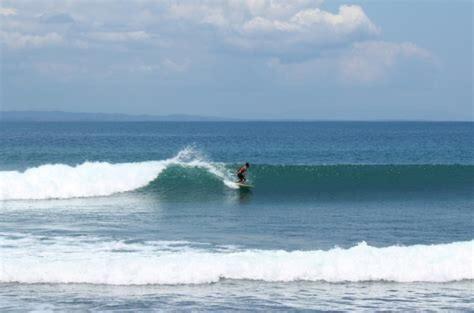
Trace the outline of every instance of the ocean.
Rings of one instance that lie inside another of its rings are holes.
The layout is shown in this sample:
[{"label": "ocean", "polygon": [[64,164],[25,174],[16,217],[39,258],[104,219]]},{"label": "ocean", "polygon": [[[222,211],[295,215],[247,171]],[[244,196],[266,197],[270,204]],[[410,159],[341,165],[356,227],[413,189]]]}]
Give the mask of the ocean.
[{"label": "ocean", "polygon": [[[474,132],[473,123],[427,122],[5,122],[0,122],[0,311],[270,311],[472,311],[474,296]],[[254,189],[239,189],[235,182],[235,170],[245,162],[250,162],[248,178]]]}]

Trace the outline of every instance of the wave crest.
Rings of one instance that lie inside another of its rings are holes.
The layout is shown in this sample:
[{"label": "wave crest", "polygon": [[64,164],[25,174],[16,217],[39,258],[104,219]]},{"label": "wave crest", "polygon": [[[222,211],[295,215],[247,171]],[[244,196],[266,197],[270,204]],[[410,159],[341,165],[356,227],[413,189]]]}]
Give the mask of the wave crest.
[{"label": "wave crest", "polygon": [[78,239],[56,238],[52,242],[32,238],[14,239],[2,238],[0,243],[6,250],[0,262],[0,282],[39,283],[79,283],[133,285],[156,284],[197,284],[217,282],[222,279],[257,280],[272,282],[311,281],[343,282],[382,281],[405,282],[444,282],[474,279],[473,241],[431,245],[395,246],[380,248],[370,246],[363,242],[349,249],[335,248],[327,251],[321,250],[303,251],[265,250],[244,250],[233,247],[210,248],[204,244],[184,242],[154,242],[134,243],[119,241],[106,242],[98,240],[94,241],[89,238],[81,243]]},{"label": "wave crest", "polygon": [[220,165],[207,162],[194,148],[185,148],[174,157],[167,160],[112,164],[107,162],[88,162],[75,166],[71,166],[63,164],[50,164],[28,169],[24,172],[12,171],[0,171],[0,200],[29,199],[62,199],[80,197],[107,196],[116,193],[134,190],[145,186],[158,177],[164,170],[170,166],[195,167],[202,168],[219,178],[223,183],[232,188],[237,188],[228,178],[226,171]]},{"label": "wave crest", "polygon": [[[159,192],[161,198],[182,199],[187,196],[194,200],[198,200],[200,195],[222,193],[222,185],[234,189],[239,188],[232,180],[231,168],[237,165],[210,162],[206,160],[196,148],[188,147],[179,152],[175,157],[166,160],[113,164],[105,162],[88,162],[75,166],[60,164],[50,164],[28,169],[24,172],[12,171],[0,171],[0,200],[25,199],[40,199],[106,196],[121,192],[131,191],[150,185],[149,191],[153,193]],[[252,165],[249,174],[249,182],[257,187],[259,197],[271,197],[275,199],[315,199],[353,197],[386,197],[391,195],[438,194],[452,195],[458,197],[472,197],[474,181],[474,165],[435,165],[406,165],[402,164],[370,165],[341,164],[337,165]]]}]

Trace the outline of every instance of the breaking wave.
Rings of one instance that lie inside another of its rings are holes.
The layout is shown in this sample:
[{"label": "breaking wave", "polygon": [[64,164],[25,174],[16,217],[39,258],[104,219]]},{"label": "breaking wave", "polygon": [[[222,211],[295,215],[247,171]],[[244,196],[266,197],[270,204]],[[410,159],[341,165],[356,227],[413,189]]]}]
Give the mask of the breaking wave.
[{"label": "breaking wave", "polygon": [[30,237],[16,237],[0,236],[0,245],[3,251],[3,256],[0,260],[0,282],[37,283],[75,283],[133,285],[156,284],[199,284],[216,282],[223,279],[254,280],[273,282],[312,281],[343,282],[383,281],[402,282],[445,282],[474,279],[474,241],[456,242],[447,244],[379,247],[370,246],[364,242],[347,249],[337,247],[330,250],[296,251],[272,250],[251,250],[228,246],[212,248],[210,245],[180,241],[131,242],[123,241],[106,241],[63,237],[50,239]]},{"label": "breaking wave", "polygon": [[88,162],[75,166],[71,166],[63,164],[50,164],[28,169],[24,172],[12,171],[0,171],[0,200],[27,199],[49,199],[53,198],[60,199],[79,197],[107,196],[116,193],[134,190],[145,186],[155,179],[166,169],[173,166],[202,169],[218,179],[224,184],[231,188],[237,188],[236,184],[229,180],[229,175],[222,165],[208,162],[193,148],[185,148],[174,157],[166,160],[129,163],[112,164],[105,162]]},{"label": "breaking wave", "polygon": [[[237,187],[232,176],[237,165],[212,162],[207,160],[195,148],[185,148],[174,157],[164,160],[129,163],[86,162],[76,166],[61,164],[51,164],[30,168],[23,172],[15,171],[0,171],[0,200],[29,199],[64,199],[78,197],[108,196],[116,193],[132,191],[138,189],[157,194],[162,198],[198,200],[205,195],[218,194]],[[321,197],[341,198],[347,195],[366,196],[370,197],[379,196],[384,197],[391,193],[405,194],[427,192],[433,195],[442,193],[471,198],[474,193],[474,165],[468,165],[349,165],[267,165],[261,164],[251,166],[249,176],[251,184],[255,185],[258,196],[268,196],[273,198],[298,199]]]}]

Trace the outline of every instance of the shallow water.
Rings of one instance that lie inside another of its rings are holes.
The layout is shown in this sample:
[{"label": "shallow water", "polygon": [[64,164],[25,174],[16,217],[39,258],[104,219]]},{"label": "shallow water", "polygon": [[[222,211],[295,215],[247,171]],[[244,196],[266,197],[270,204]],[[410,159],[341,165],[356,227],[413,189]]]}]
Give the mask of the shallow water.
[{"label": "shallow water", "polygon": [[347,283],[332,284],[323,282],[317,283],[298,282],[286,283],[272,283],[253,281],[223,281],[217,283],[204,285],[152,286],[118,286],[71,284],[41,284],[33,285],[11,284],[0,284],[0,299],[3,304],[3,310],[19,311],[30,310],[45,311],[98,310],[145,311],[169,310],[176,311],[266,311],[270,310],[291,311],[320,311],[328,310],[335,311],[419,311],[442,310],[471,312],[473,299],[472,290],[473,286],[472,282],[459,282],[446,284],[416,283],[402,284],[383,282]]}]

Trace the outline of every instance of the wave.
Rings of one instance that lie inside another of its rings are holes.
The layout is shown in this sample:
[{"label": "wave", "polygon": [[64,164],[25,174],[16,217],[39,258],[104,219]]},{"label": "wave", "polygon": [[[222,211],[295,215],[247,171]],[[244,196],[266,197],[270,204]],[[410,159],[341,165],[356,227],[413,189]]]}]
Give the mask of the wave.
[{"label": "wave", "polygon": [[361,194],[368,193],[373,195],[377,192],[421,192],[425,191],[432,192],[457,192],[472,193],[474,184],[474,166],[470,165],[403,165],[399,164],[375,165],[351,165],[341,164],[339,165],[314,165],[310,166],[288,165],[264,165],[253,168],[251,173],[254,183],[263,192],[269,192],[300,195],[304,193],[321,194],[332,194],[355,193]]},{"label": "wave", "polygon": [[0,239],[0,244],[4,252],[0,262],[0,282],[35,283],[75,283],[129,285],[164,284],[200,284],[217,282],[223,279],[246,280],[257,280],[271,282],[313,281],[344,282],[384,281],[399,282],[445,282],[474,279],[474,259],[472,253],[474,246],[474,241],[459,242],[431,245],[393,246],[379,248],[370,246],[363,242],[351,248],[345,249],[336,247],[330,250],[295,251],[273,250],[244,250],[233,247],[219,247],[211,249],[204,244],[177,241],[155,242],[97,241],[89,239],[81,241],[77,238],[59,238],[46,240],[42,238],[9,238],[5,237]]},{"label": "wave", "polygon": [[185,148],[174,157],[166,160],[129,163],[112,164],[107,162],[88,162],[75,166],[60,164],[49,164],[28,169],[24,172],[12,171],[0,171],[0,200],[33,199],[64,199],[78,197],[108,196],[117,193],[138,189],[147,185],[158,177],[165,169],[175,166],[186,168],[200,168],[218,179],[224,184],[231,188],[237,188],[236,184],[228,179],[229,175],[221,165],[208,162],[193,148]]},{"label": "wave", "polygon": [[[115,164],[104,162],[88,162],[75,166],[60,164],[50,164],[28,169],[24,172],[12,171],[0,171],[0,200],[25,199],[39,199],[105,196],[139,189],[156,194],[164,198],[194,199],[211,194],[223,194],[230,189],[237,189],[232,173],[238,165],[212,162],[205,159],[195,148],[185,148],[174,157],[166,160]],[[446,193],[472,197],[474,182],[474,165],[253,165],[249,172],[250,182],[256,186],[255,190],[258,195],[289,198],[294,197],[301,199],[307,196],[316,197],[320,196],[341,197],[347,194],[358,195],[383,195],[391,193],[429,192],[433,194]]]}]

